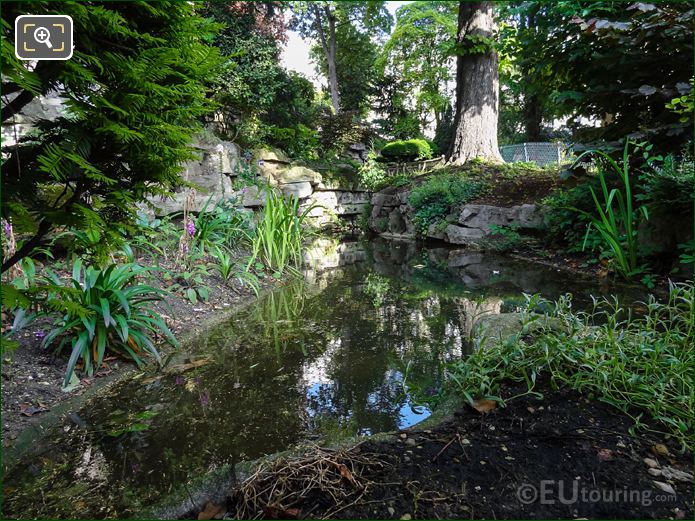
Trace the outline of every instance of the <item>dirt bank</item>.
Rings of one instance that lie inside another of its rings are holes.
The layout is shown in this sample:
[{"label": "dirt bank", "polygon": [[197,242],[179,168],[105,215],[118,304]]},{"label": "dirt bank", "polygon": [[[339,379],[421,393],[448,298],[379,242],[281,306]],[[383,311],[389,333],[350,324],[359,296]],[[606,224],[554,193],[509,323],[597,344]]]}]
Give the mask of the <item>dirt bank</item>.
[{"label": "dirt bank", "polygon": [[210,504],[190,514],[191,518],[206,519],[228,517],[375,519],[445,518],[530,519],[582,518],[693,519],[692,453],[658,434],[629,434],[633,419],[607,404],[590,400],[570,391],[551,392],[546,383],[542,400],[527,395],[512,401],[507,407],[483,414],[468,408],[436,427],[408,430],[383,441],[365,441],[345,451],[315,449],[300,457],[274,462],[230,492],[226,505]]}]

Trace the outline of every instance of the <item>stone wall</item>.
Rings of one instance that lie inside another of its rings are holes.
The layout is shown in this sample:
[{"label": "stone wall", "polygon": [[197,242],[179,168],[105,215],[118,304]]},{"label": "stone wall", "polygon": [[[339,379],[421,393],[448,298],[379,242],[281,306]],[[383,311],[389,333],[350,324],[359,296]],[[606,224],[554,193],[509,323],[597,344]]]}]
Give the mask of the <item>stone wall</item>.
[{"label": "stone wall", "polygon": [[[491,226],[516,226],[521,232],[541,229],[543,225],[542,215],[538,207],[532,204],[526,204],[508,207],[502,207],[480,204],[468,204],[462,206],[448,217],[446,222],[440,225],[431,225],[427,234],[428,238],[441,240],[448,243],[458,245],[470,245],[491,234]],[[413,239],[417,236],[413,220],[413,210],[408,203],[409,190],[405,189],[398,190],[387,189],[371,196],[370,230],[385,236]]]},{"label": "stone wall", "polygon": [[[255,150],[251,159],[267,189],[254,185],[235,190],[235,179],[239,173],[237,166],[241,160],[239,147],[235,144],[206,136],[206,141],[198,140],[193,145],[198,149],[200,158],[185,165],[187,180],[197,186],[192,211],[200,211],[211,196],[213,204],[219,200],[232,198],[249,211],[257,211],[264,205],[268,188],[288,197],[293,196],[299,199],[301,211],[309,210],[308,215],[317,226],[341,220],[354,221],[364,210],[372,195],[365,190],[336,180],[336,178],[303,165],[295,164],[280,150],[270,149]],[[145,209],[149,214],[164,215],[182,212],[189,189],[181,189],[170,198],[150,198],[152,207]]]}]

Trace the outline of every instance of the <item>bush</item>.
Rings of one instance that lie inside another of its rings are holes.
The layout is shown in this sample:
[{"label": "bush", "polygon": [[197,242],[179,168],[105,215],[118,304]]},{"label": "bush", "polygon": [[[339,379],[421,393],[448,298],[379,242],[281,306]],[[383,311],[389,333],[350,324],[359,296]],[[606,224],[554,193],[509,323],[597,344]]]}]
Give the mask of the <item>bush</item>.
[{"label": "bush", "polygon": [[652,167],[640,177],[642,194],[636,196],[640,201],[647,204],[650,210],[658,213],[674,215],[692,216],[693,208],[693,198],[695,187],[695,165],[691,157],[676,159],[673,155],[668,155],[661,165]]},{"label": "bush", "polygon": [[63,385],[69,384],[78,360],[83,359],[85,373],[89,376],[102,364],[106,350],[131,357],[140,367],[142,351],[161,361],[152,338],[162,333],[172,345],[176,346],[177,342],[162,318],[152,306],[153,302],[162,300],[164,292],[153,287],[138,283],[138,279],[149,270],[136,264],[112,265],[103,270],[83,266],[79,259],[73,266],[71,278],[66,285],[54,272],[48,271],[45,279],[50,289],[45,308],[62,313],[62,317],[53,322],[53,329],[43,338],[42,347],[48,347],[58,342],[56,351],[60,352],[67,344],[71,344],[71,353]]},{"label": "bush", "polygon": [[319,133],[302,124],[298,124],[293,128],[283,128],[272,126],[268,127],[267,138],[267,144],[285,151],[291,157],[297,159],[312,160],[317,159],[317,151],[319,144]]},{"label": "bush", "polygon": [[369,190],[376,191],[384,185],[387,179],[387,175],[386,172],[379,162],[376,161],[376,154],[372,151],[369,153],[365,162],[359,169],[360,184]]},{"label": "bush", "polygon": [[384,158],[394,161],[399,162],[413,161],[423,159],[428,159],[432,157],[432,150],[430,145],[425,139],[410,139],[412,140],[401,141],[401,140],[390,142],[383,147],[381,154]]},{"label": "bush", "polygon": [[414,210],[414,222],[419,233],[425,235],[430,225],[444,219],[454,205],[462,204],[475,198],[485,190],[485,185],[480,182],[474,181],[457,174],[447,173],[430,177],[423,183],[412,189],[408,202]]}]

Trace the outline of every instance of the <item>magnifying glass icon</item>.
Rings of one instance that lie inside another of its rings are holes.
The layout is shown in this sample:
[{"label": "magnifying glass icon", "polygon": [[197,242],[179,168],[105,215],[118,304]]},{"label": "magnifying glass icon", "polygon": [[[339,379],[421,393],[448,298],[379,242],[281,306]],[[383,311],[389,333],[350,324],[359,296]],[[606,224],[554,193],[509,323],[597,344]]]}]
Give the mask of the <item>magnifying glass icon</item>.
[{"label": "magnifying glass icon", "polygon": [[50,31],[45,28],[45,27],[41,26],[34,30],[34,37],[37,42],[44,44],[50,49],[52,48],[52,44],[50,42]]}]

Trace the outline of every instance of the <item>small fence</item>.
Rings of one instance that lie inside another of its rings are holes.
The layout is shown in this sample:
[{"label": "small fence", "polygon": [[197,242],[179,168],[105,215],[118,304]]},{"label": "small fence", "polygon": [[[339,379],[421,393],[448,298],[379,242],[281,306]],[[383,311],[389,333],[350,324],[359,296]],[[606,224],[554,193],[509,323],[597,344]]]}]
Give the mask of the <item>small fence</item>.
[{"label": "small fence", "polygon": [[443,156],[436,158],[427,160],[401,163],[389,163],[385,165],[385,172],[390,176],[401,174],[423,174],[438,165],[445,163],[445,157]]},{"label": "small fence", "polygon": [[566,147],[563,143],[549,142],[533,142],[504,146],[500,147],[500,153],[505,162],[516,162],[520,161],[527,162],[534,162],[539,166],[554,165],[552,164],[561,165],[566,159]]}]

